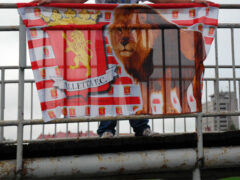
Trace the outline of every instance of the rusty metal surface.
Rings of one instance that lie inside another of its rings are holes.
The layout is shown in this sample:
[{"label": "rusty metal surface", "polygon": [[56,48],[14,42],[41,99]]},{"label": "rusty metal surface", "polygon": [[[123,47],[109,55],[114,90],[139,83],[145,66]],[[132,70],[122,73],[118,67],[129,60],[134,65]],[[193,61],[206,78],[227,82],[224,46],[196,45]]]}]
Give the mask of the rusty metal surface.
[{"label": "rusty metal surface", "polygon": [[4,177],[6,178],[10,177],[14,177],[15,176],[16,162],[15,160],[8,160],[4,161],[0,161],[0,179]]},{"label": "rusty metal surface", "polygon": [[[196,154],[195,150],[191,149],[186,149],[184,150],[171,150],[147,151],[137,152],[121,153],[99,154],[78,156],[74,156],[50,158],[43,158],[25,159],[23,162],[24,166],[23,171],[23,178],[37,178],[60,177],[92,177],[109,175],[124,174],[133,174],[145,172],[153,172],[173,170],[185,170],[190,169],[194,166]],[[13,172],[15,169],[3,169],[9,166],[9,162],[2,161],[5,165],[1,171],[6,171]],[[6,176],[0,175],[0,178],[4,178]],[[183,157],[177,159],[175,157]]]},{"label": "rusty metal surface", "polygon": [[[43,177],[41,178],[62,177],[78,177],[113,176],[126,175],[133,174],[138,175],[142,173],[146,174],[148,173],[152,174],[161,172],[182,171],[189,171],[186,175],[189,175],[190,171],[196,166],[197,160],[197,152],[195,148],[197,140],[196,134],[192,134],[176,135],[167,135],[151,138],[138,138],[132,137],[108,139],[104,139],[96,138],[91,140],[87,139],[75,141],[45,142],[41,142],[31,143],[24,146],[23,172],[24,178]],[[204,143],[214,145],[213,139],[220,141],[227,146],[219,147],[214,147],[204,148],[204,164],[201,170],[208,170],[214,168],[219,168],[240,167],[240,153],[239,133],[236,134],[228,132],[226,133],[220,133],[204,134]],[[0,173],[0,179],[7,176],[14,177],[15,169],[12,165],[16,163],[15,157],[12,157],[13,160],[1,160]],[[6,147],[0,145],[0,155],[7,156],[6,151],[15,154],[14,145],[5,145]],[[190,148],[181,149],[194,142],[196,143]],[[4,148],[6,152],[2,152]],[[176,149],[169,149],[171,147]],[[236,147],[230,147],[234,145]]]},{"label": "rusty metal surface", "polygon": [[[23,149],[23,157],[26,158],[49,157],[67,156],[76,155],[92,154],[103,153],[115,153],[119,152],[140,151],[154,150],[165,149],[188,148],[192,148],[196,147],[197,139],[196,134],[192,133],[187,134],[163,135],[152,137],[133,137],[133,136],[109,139],[102,139],[97,137],[89,139],[67,139],[59,141],[60,140],[44,141],[37,141],[26,144],[24,144]],[[7,145],[5,144],[0,144],[0,160],[7,160],[16,158],[16,145],[12,144]]]},{"label": "rusty metal surface", "polygon": [[240,149],[238,148],[230,147],[232,148],[227,147],[223,147],[221,148],[213,148],[205,149],[204,153],[205,155],[204,167],[207,168],[211,167],[212,168],[220,168],[224,166],[225,167],[233,167],[240,166]]},{"label": "rusty metal surface", "polygon": [[[180,149],[178,150],[165,150],[145,151],[125,152],[101,154],[74,156],[51,157],[45,158],[38,158],[26,159],[23,161],[24,165],[23,172],[23,178],[32,178],[69,177],[92,177],[116,175],[150,173],[192,170],[195,166],[197,154],[195,149]],[[240,147],[221,147],[217,148],[204,148],[205,159],[204,169],[219,168],[240,167]],[[10,177],[14,177],[15,165],[15,160],[10,161],[1,161],[0,166],[0,178]]]},{"label": "rusty metal surface", "polygon": [[[101,139],[97,137],[93,138],[67,139],[59,139],[32,141],[26,141],[23,147],[23,154],[24,158],[51,157],[63,156],[78,155],[90,154],[103,153],[109,153],[133,151],[141,151],[165,149],[174,149],[189,148],[193,148],[197,147],[197,137],[196,133],[185,133],[183,134],[174,134],[169,135],[165,134],[160,134],[159,136],[151,137],[135,137],[131,136],[109,139]],[[217,133],[209,133],[203,134],[203,143],[204,147],[219,147],[240,146],[240,131],[229,131],[231,132]],[[0,146],[0,161],[3,160],[16,159],[16,144],[8,144],[2,143]]]}]

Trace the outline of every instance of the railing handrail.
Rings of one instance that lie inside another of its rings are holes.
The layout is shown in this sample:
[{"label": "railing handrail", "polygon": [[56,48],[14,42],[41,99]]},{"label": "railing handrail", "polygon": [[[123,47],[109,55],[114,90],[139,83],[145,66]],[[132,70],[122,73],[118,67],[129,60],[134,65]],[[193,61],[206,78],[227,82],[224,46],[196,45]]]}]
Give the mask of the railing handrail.
[{"label": "railing handrail", "polygon": [[[218,28],[240,28],[240,24],[238,23],[219,23],[218,26]],[[0,26],[0,32],[3,31],[19,31],[19,26],[17,25],[11,25],[9,26]],[[168,28],[168,26],[165,27]]]},{"label": "railing handrail", "polygon": [[[220,9],[240,9],[240,4],[220,4]],[[10,9],[14,8],[17,8],[17,4],[15,3],[0,3],[0,8],[12,8]]]},{"label": "railing handrail", "polygon": [[[220,4],[220,9],[240,9],[240,4]],[[15,3],[0,3],[0,8],[17,8],[17,4]]]},{"label": "railing handrail", "polygon": [[[170,114],[150,115],[146,115],[126,116],[106,117],[99,117],[79,118],[66,118],[53,120],[49,122],[45,122],[41,119],[29,120],[25,120],[21,123],[25,126],[26,125],[31,125],[50,124],[55,124],[68,123],[87,122],[94,122],[112,120],[121,120],[140,119],[154,119],[173,118],[194,118],[198,117],[199,113],[193,113],[189,114]],[[220,112],[214,113],[216,112],[205,113],[201,113],[203,118],[208,117],[228,116],[240,116],[240,111],[236,112]],[[8,120],[4,121],[0,121],[0,127],[3,126],[15,126],[19,124],[19,121],[17,120]]]}]

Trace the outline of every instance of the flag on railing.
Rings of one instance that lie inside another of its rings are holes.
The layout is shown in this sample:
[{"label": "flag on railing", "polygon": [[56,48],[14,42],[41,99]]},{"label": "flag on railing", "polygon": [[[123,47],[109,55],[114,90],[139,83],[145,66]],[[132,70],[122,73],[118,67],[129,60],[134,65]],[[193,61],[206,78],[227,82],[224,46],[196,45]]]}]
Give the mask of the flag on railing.
[{"label": "flag on railing", "polygon": [[218,5],[210,2],[207,7],[198,3],[172,4],[132,5],[102,4],[51,4],[38,7],[33,3],[24,4],[20,3],[17,8],[27,28],[29,50],[32,67],[40,100],[44,120],[48,121],[57,118],[111,116],[142,114],[163,114],[201,112],[201,94],[204,68],[203,63],[210,49],[218,22]]}]

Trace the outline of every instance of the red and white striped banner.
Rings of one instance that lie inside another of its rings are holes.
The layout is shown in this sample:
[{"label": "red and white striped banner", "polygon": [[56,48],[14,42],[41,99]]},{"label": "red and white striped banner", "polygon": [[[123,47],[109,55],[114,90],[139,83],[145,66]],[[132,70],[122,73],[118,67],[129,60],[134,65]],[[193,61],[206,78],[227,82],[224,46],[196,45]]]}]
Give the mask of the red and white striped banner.
[{"label": "red and white striped banner", "polygon": [[[201,111],[201,92],[203,76],[203,62],[210,49],[218,22],[218,5],[211,3],[206,7],[201,4],[192,3],[184,4],[119,5],[115,4],[50,4],[38,7],[33,3],[18,3],[18,10],[28,30],[28,43],[32,68],[34,74],[44,120],[47,121],[58,118],[64,118],[90,116],[110,116],[140,114],[188,113]],[[161,29],[161,22],[177,27],[174,29]]]}]

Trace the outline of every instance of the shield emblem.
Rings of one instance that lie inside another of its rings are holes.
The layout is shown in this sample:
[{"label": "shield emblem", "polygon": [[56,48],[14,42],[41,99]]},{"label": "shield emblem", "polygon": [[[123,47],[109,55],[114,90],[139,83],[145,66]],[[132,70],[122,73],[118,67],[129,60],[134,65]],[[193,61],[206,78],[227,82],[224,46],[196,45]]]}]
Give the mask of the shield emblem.
[{"label": "shield emblem", "polygon": [[[64,90],[67,96],[81,96],[86,97],[88,93],[94,92],[98,92],[107,91],[109,88],[109,83],[104,83],[101,77],[106,75],[107,67],[107,62],[106,60],[102,30],[96,30],[92,31],[86,30],[72,30],[64,31],[60,30],[56,31],[50,30],[48,33],[50,37],[51,44],[55,55],[58,68],[60,75],[65,83],[65,88]],[[71,83],[66,86],[66,82]]]}]

